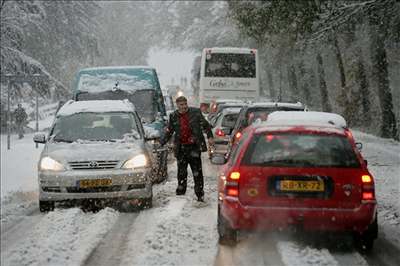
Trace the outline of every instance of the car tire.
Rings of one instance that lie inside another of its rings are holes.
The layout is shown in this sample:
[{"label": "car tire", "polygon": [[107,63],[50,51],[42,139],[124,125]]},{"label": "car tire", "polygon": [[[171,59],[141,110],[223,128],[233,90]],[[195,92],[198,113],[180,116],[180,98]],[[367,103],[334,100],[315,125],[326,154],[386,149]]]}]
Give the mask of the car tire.
[{"label": "car tire", "polygon": [[40,212],[46,212],[53,211],[55,207],[55,205],[54,201],[39,201],[39,208]]},{"label": "car tire", "polygon": [[371,224],[366,231],[361,234],[357,234],[355,237],[355,243],[356,247],[362,251],[366,252],[370,252],[373,248],[374,240],[377,238],[378,234],[378,229],[377,214],[375,220]]},{"label": "car tire", "polygon": [[220,206],[218,206],[217,227],[219,238],[219,244],[223,245],[232,246],[236,245],[237,241],[237,234],[238,234],[237,230],[233,229],[222,215],[220,211]]}]

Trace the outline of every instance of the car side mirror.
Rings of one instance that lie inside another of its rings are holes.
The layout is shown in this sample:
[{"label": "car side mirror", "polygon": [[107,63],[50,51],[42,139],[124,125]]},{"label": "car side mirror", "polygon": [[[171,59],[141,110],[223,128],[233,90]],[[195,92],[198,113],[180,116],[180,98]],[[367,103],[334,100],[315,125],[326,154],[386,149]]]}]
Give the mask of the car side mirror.
[{"label": "car side mirror", "polygon": [[33,139],[34,142],[37,143],[42,143],[42,144],[46,143],[46,137],[44,133],[35,133]]},{"label": "car side mirror", "polygon": [[361,151],[363,147],[362,143],[358,142],[355,143],[357,149],[360,151]]},{"label": "car side mirror", "polygon": [[213,154],[211,158],[211,162],[212,164],[221,165],[225,164],[227,160],[226,159],[224,155],[218,154]]}]

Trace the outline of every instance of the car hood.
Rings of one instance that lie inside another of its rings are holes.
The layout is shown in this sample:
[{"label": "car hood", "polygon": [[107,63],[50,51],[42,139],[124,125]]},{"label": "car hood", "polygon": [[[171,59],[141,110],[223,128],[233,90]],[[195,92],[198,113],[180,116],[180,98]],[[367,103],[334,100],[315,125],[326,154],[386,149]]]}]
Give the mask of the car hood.
[{"label": "car hood", "polygon": [[100,161],[104,160],[123,161],[131,158],[136,155],[145,153],[144,143],[139,142],[129,142],[121,143],[109,142],[73,143],[48,143],[41,157],[48,156],[56,160],[61,163],[65,163],[73,161]]}]

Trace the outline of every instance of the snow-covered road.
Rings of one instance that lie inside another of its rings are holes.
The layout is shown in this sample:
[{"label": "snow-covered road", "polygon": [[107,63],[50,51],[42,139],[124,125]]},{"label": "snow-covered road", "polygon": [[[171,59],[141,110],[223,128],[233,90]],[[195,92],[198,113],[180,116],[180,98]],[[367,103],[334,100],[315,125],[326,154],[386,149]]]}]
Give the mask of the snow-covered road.
[{"label": "snow-covered road", "polygon": [[53,212],[42,214],[37,209],[36,161],[40,150],[36,150],[30,136],[22,140],[12,140],[12,149],[8,152],[2,135],[1,160],[1,190],[2,194],[1,217],[1,265],[219,265],[400,265],[400,198],[400,147],[399,143],[356,132],[355,137],[364,144],[363,153],[368,161],[370,169],[375,177],[379,209],[380,236],[371,255],[361,254],[344,243],[339,246],[326,239],[317,239],[303,235],[278,232],[259,234],[244,233],[240,235],[240,243],[235,247],[220,246],[217,242],[216,220],[217,200],[216,185],[217,167],[212,165],[204,158],[206,204],[199,204],[194,200],[193,183],[191,179],[185,196],[175,196],[176,180],[176,167],[173,161],[169,164],[169,178],[167,182],[155,185],[153,208],[133,213],[121,213],[107,207],[97,212],[85,212],[76,207],[59,207]]}]

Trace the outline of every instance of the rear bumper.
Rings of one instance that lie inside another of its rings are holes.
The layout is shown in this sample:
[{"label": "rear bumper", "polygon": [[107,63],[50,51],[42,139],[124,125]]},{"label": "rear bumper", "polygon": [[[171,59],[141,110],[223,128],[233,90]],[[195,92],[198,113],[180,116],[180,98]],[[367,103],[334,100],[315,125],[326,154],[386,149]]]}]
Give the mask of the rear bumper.
[{"label": "rear bumper", "polygon": [[361,204],[358,208],[352,209],[322,208],[297,208],[275,207],[262,207],[244,206],[236,199],[227,197],[221,204],[221,212],[233,229],[258,230],[267,230],[284,229],[292,227],[299,227],[306,231],[330,231],[353,232],[361,233],[368,229],[368,226],[374,221],[377,207],[375,203],[369,203]]}]

